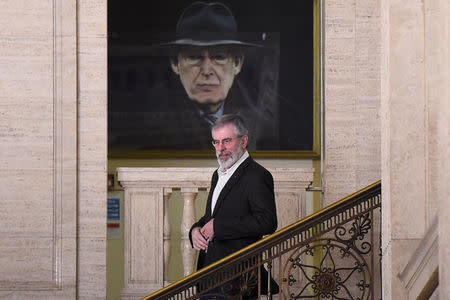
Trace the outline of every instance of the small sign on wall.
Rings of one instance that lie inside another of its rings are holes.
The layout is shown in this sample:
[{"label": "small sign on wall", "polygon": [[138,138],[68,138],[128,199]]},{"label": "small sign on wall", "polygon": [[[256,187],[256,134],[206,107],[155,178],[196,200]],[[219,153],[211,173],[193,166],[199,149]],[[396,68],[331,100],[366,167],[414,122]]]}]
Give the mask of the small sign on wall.
[{"label": "small sign on wall", "polygon": [[110,228],[119,228],[120,226],[120,198],[108,198],[107,207],[107,219],[108,223],[107,227]]},{"label": "small sign on wall", "polygon": [[123,239],[123,222],[120,217],[124,214],[123,209],[123,191],[109,191],[107,201],[107,239]]}]

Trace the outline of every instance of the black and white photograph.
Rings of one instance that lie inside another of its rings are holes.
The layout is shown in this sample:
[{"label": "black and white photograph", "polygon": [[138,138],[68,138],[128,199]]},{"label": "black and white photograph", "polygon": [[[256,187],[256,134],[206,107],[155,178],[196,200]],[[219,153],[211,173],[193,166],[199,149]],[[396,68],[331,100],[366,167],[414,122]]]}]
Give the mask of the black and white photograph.
[{"label": "black and white photograph", "polygon": [[211,149],[210,126],[220,115],[232,113],[242,115],[247,119],[252,138],[249,142],[248,149],[253,152],[276,151],[312,151],[314,147],[314,23],[313,1],[225,1],[212,3],[178,0],[174,1],[138,1],[132,6],[119,1],[109,1],[108,46],[108,144],[110,153],[133,151],[150,153],[154,151],[196,151],[208,153]]}]

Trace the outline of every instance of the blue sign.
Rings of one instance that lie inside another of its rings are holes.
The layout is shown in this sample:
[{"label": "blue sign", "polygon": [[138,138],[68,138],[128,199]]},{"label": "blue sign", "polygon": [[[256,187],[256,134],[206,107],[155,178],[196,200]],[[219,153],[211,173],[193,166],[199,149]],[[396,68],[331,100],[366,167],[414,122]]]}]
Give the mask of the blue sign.
[{"label": "blue sign", "polygon": [[118,198],[108,198],[107,205],[107,219],[110,220],[120,220],[120,199]]}]

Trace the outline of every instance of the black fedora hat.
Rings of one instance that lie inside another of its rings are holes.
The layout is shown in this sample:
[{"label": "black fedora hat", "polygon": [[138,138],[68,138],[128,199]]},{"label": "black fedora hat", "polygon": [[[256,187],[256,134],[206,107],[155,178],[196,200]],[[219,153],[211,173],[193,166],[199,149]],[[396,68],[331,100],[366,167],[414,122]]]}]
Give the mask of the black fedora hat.
[{"label": "black fedora hat", "polygon": [[178,21],[174,40],[167,43],[160,44],[159,47],[188,46],[208,46],[231,45],[245,47],[259,47],[259,45],[242,39],[243,34],[238,33],[236,21],[230,9],[222,3],[218,2],[194,2],[187,7],[182,13]]}]

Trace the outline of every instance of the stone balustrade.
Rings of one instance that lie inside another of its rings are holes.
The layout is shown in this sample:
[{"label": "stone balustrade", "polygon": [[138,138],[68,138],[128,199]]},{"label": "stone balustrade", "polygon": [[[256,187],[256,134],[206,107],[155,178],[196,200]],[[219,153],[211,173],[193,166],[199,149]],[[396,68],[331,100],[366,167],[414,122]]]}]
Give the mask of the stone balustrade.
[{"label": "stone balustrade", "polygon": [[[184,203],[181,224],[181,250],[184,276],[190,275],[194,270],[196,252],[191,248],[188,235],[191,226],[199,216],[195,216],[194,204],[199,191],[209,189],[210,181],[215,168],[118,168],[118,179],[124,190],[124,204],[125,208],[124,227],[124,285],[121,295],[121,299],[139,299],[167,285],[169,259],[170,255],[170,232],[168,202],[174,189],[180,189]],[[277,203],[278,229],[286,226],[304,217],[306,205],[306,188],[313,180],[314,168],[268,168],[274,178],[276,205]]]}]

